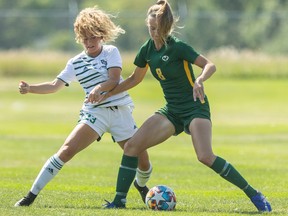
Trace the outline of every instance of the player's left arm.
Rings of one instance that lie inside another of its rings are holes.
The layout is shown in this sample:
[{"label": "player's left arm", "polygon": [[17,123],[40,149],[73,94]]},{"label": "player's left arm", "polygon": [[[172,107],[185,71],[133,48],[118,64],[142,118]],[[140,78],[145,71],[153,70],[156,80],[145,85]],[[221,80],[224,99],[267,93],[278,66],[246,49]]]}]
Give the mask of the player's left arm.
[{"label": "player's left arm", "polygon": [[117,85],[116,86],[113,90],[110,91],[105,94],[101,95],[101,96],[97,102],[99,103],[107,98],[120,93],[128,90],[134,87],[139,84],[143,80],[148,69],[148,63],[146,66],[142,68],[137,66],[131,75],[126,79],[122,82]]},{"label": "player's left arm", "polygon": [[115,88],[118,83],[119,83],[120,79],[121,72],[121,68],[117,67],[112,67],[108,69],[108,80],[95,86],[93,90],[90,93],[86,101],[87,102],[91,102],[93,103],[99,100],[99,98],[102,92],[108,92]]},{"label": "player's left arm", "polygon": [[202,55],[200,55],[195,59],[194,64],[203,69],[201,73],[196,79],[194,83],[193,92],[194,97],[194,101],[196,101],[197,98],[199,98],[201,102],[204,102],[204,98],[205,96],[203,82],[210,78],[214,73],[216,70],[216,66],[212,62]]}]

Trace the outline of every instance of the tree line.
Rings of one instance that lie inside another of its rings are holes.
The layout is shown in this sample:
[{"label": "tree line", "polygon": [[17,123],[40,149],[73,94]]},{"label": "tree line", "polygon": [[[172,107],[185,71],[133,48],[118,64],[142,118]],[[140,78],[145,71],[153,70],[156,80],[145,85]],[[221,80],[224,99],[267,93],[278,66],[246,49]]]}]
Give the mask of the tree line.
[{"label": "tree line", "polygon": [[[156,0],[133,1],[129,0],[100,0],[96,1],[84,0],[52,0],[48,1],[44,0],[0,0],[0,26],[1,30],[0,39],[0,50],[26,48],[38,50],[52,50],[73,51],[82,47],[75,44],[73,26],[74,20],[80,10],[86,7],[90,7],[96,4],[102,9],[111,14],[117,16],[113,21],[126,30],[126,34],[119,37],[115,43],[123,51],[135,51],[149,36],[145,23],[146,13],[149,6],[156,2]],[[176,28],[175,35],[186,41],[199,51],[206,51],[220,48],[230,46],[240,49],[249,49],[269,53],[278,54],[288,54],[288,47],[285,43],[288,33],[288,0],[201,0],[170,0],[175,15],[179,17],[178,26],[181,28]]]}]

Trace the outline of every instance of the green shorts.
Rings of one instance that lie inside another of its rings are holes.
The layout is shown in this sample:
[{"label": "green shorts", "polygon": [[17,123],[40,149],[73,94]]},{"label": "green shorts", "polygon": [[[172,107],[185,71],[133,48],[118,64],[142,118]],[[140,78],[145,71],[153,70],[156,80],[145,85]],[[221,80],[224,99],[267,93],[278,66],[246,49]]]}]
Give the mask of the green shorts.
[{"label": "green shorts", "polygon": [[175,136],[183,132],[184,131],[188,134],[190,134],[189,127],[189,126],[191,122],[194,118],[202,118],[211,120],[210,115],[210,110],[209,103],[207,97],[205,97],[205,103],[196,102],[193,101],[193,104],[190,109],[184,108],[186,109],[182,109],[180,106],[176,108],[176,107],[171,108],[168,103],[165,107],[164,107],[155,112],[165,116],[166,116],[169,121],[174,125],[175,129]]}]

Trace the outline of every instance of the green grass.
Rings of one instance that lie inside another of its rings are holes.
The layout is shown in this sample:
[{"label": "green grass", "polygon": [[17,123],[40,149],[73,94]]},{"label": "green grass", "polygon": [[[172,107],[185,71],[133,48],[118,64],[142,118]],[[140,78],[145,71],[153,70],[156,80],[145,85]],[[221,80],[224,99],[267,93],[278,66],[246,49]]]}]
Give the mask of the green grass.
[{"label": "green grass", "polygon": [[[177,196],[177,210],[173,212],[153,212],[146,209],[135,189],[131,189],[128,198],[127,210],[104,210],[100,208],[105,199],[113,199],[117,173],[122,153],[117,145],[112,142],[109,135],[105,135],[100,143],[94,143],[66,164],[56,178],[51,181],[39,195],[34,204],[28,208],[13,208],[14,203],[30,189],[32,183],[42,166],[49,157],[56,152],[77,121],[79,111],[84,94],[77,84],[53,95],[19,95],[18,90],[18,79],[1,77],[0,86],[0,169],[0,215],[19,215],[23,216],[34,215],[126,215],[210,215],[254,215],[258,213],[247,197],[237,188],[224,180],[198,162],[195,156],[189,136],[182,134],[177,137],[173,137],[164,143],[149,150],[154,169],[149,185],[164,184],[168,185],[174,189]],[[288,108],[288,100],[286,92],[287,80],[243,80],[211,79],[204,84],[211,104],[213,125],[213,145],[215,153],[223,157],[233,164],[251,184],[262,191],[271,202],[274,211],[270,215],[287,215],[288,151]],[[158,85],[154,80],[147,79],[137,87],[130,91],[136,106],[134,115],[137,122],[140,126],[143,121],[164,103]],[[26,78],[28,82],[47,81],[42,78]]]}]

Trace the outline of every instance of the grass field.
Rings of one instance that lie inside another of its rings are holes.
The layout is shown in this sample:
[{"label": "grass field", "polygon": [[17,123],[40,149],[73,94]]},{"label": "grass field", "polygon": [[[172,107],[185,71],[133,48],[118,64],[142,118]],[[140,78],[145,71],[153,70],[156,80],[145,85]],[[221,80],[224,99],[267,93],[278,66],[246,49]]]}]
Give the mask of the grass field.
[{"label": "grass field", "polygon": [[[0,188],[0,215],[6,216],[15,215],[27,216],[36,215],[85,215],[139,215],[216,215],[253,215],[258,214],[255,208],[247,198],[238,188],[223,180],[211,170],[206,168],[197,161],[188,135],[182,134],[167,141],[163,144],[149,150],[154,169],[149,185],[165,184],[173,188],[177,196],[178,201],[175,212],[154,212],[147,210],[133,187],[130,191],[126,210],[104,210],[100,208],[105,199],[113,199],[117,173],[122,153],[115,143],[112,143],[109,135],[104,136],[100,143],[95,143],[67,163],[55,179],[41,192],[33,205],[28,208],[13,208],[14,203],[29,190],[34,179],[42,166],[49,157],[56,152],[77,121],[79,111],[84,94],[77,84],[54,95],[19,95],[18,90],[18,79],[0,77]],[[233,164],[251,184],[263,192],[268,198],[272,205],[273,211],[272,215],[288,215],[287,201],[288,197],[288,132],[288,111],[287,80],[242,80],[212,79],[206,82],[206,90],[211,104],[213,125],[213,144],[215,153],[223,157]],[[154,81],[147,79],[136,88],[130,91],[136,106],[134,115],[139,126],[152,113],[162,105],[163,101],[160,89]],[[24,81],[32,82],[47,81],[40,78],[28,78]]]}]

